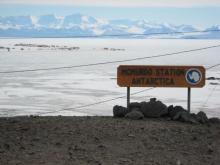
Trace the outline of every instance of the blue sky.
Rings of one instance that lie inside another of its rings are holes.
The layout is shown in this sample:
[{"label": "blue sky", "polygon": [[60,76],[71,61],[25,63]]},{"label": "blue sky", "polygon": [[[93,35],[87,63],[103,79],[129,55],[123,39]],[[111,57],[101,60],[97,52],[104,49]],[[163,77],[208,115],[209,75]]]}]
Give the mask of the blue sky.
[{"label": "blue sky", "polygon": [[[194,0],[193,4],[189,0],[185,0],[184,2],[188,1],[188,3],[178,3],[181,1],[167,0],[158,0],[156,4],[152,3],[156,1],[148,0],[146,4],[146,0],[136,0],[136,4],[134,0],[122,0],[118,1],[120,2],[124,2],[125,5],[116,1],[110,0],[89,0],[91,1],[86,0],[76,1],[76,3],[71,2],[67,0],[38,0],[37,2],[33,0],[0,0],[0,16],[32,15],[54,14],[59,16],[63,16],[71,14],[78,13],[84,14],[99,18],[114,19],[127,19],[125,18],[134,19],[145,19],[150,21],[161,22],[166,22],[178,25],[183,24],[188,24],[203,28],[205,27],[209,27],[213,25],[220,25],[220,2],[213,0],[201,0],[196,3],[194,3],[198,0]],[[171,3],[162,3],[166,1]],[[88,2],[93,2],[93,4]]]}]

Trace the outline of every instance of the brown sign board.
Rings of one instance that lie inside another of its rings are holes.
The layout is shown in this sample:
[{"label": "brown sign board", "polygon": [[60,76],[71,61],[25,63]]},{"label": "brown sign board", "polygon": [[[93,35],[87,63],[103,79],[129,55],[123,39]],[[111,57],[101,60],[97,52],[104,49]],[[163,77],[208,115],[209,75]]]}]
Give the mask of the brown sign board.
[{"label": "brown sign board", "polygon": [[205,68],[202,66],[166,66],[158,65],[160,66],[146,65],[122,65],[118,67],[117,72],[117,84],[122,87],[185,87],[200,88],[204,86],[205,84]]}]

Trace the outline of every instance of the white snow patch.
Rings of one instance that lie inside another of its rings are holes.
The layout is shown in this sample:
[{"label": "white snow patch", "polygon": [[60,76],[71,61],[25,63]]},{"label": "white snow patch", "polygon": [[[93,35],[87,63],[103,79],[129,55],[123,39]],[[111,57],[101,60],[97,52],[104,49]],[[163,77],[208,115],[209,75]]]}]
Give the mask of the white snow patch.
[{"label": "white snow patch", "polygon": [[96,28],[94,29],[93,30],[94,34],[96,35],[100,35],[104,33],[106,31]]},{"label": "white snow patch", "polygon": [[37,25],[38,21],[38,17],[34,16],[30,16],[30,20],[31,19],[33,25]]},{"label": "white snow patch", "polygon": [[[201,51],[157,58],[128,62],[105,65],[60,70],[9,74],[2,75],[0,81],[0,116],[9,116],[36,114],[40,112],[45,112],[59,110],[66,108],[72,108],[105,100],[121,96],[126,96],[126,89],[118,86],[116,80],[117,72],[117,68],[119,64],[128,65],[201,65],[208,67],[216,64],[220,59],[219,52],[219,48],[214,48]],[[6,47],[12,47],[18,43],[75,46],[80,47],[79,51],[49,51],[41,51],[32,49],[24,51],[15,51],[11,50],[10,52],[2,51],[0,55],[0,70],[3,71],[40,68],[45,68],[86,64],[103,62],[108,61],[118,61],[128,59],[157,55],[161,54],[193,49],[220,44],[218,40],[180,40],[154,39],[97,39],[44,39],[40,38],[38,39],[0,39],[0,45]],[[215,89],[210,98],[209,96],[214,87],[209,83],[217,81],[207,81],[205,88],[196,89],[192,88],[192,112],[197,112],[202,109],[210,116],[215,116],[220,117],[220,105],[219,101],[220,93],[220,86]],[[150,97],[155,97],[167,104],[181,105],[186,109],[186,104],[187,89],[171,88],[156,88],[156,89],[135,95],[131,97],[131,101],[148,101]],[[117,104],[118,105],[126,106],[126,99],[122,98],[111,102],[85,108],[78,109],[71,111],[62,111],[58,113],[50,113],[49,115],[112,115],[112,107]],[[219,66],[207,71],[206,76],[220,77]],[[107,51],[102,48],[108,48],[125,49],[125,51]],[[131,88],[131,93],[139,91],[148,88]]]},{"label": "white snow patch", "polygon": [[141,28],[134,26],[133,26],[127,30],[127,32],[132,33],[134,33],[143,34],[145,30]]},{"label": "white snow patch", "polygon": [[109,21],[105,19],[96,19],[98,23],[98,24],[102,26],[103,25],[108,25],[109,23]]},{"label": "white snow patch", "polygon": [[89,20],[88,16],[82,16],[82,21],[87,22],[88,24]]}]

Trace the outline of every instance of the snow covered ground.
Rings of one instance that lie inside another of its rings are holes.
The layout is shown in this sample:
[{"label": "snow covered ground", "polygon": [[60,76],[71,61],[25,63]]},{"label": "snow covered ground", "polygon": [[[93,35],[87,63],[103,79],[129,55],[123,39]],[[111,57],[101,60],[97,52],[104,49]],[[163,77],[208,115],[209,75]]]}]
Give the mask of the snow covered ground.
[{"label": "snow covered ground", "polygon": [[[88,107],[76,109],[60,111],[66,108],[72,108],[102,101],[121,96],[126,95],[126,89],[118,86],[116,80],[117,66],[121,64],[150,65],[203,65],[207,67],[215,64],[220,63],[220,48],[206,50],[164,57],[141,60],[136,61],[104,65],[67,69],[48,71],[0,74],[0,116],[35,115],[33,114],[54,115],[112,115],[112,108],[115,104],[126,106],[126,98],[119,99],[109,102]],[[157,55],[179,51],[193,49],[220,44],[220,40],[187,40],[131,39],[53,39],[42,39],[0,39],[0,47],[9,47],[10,51],[7,49],[0,49],[0,72],[7,71],[29,69],[45,68],[76,65],[120,60]],[[201,110],[205,111],[210,116],[215,116],[220,117],[220,85],[211,85],[210,82],[220,83],[218,80],[206,81],[206,87],[192,90],[192,111],[197,112]],[[147,101],[150,97],[155,97],[167,104],[187,106],[187,89],[183,88],[157,88],[130,97],[132,101]],[[81,49],[73,50],[66,50],[32,47],[16,47],[15,44],[40,44],[65,46],[70,47],[78,47]],[[207,71],[207,77],[220,77],[220,66]],[[145,88],[131,88],[131,93],[147,89]],[[59,111],[55,113],[44,114],[46,112],[53,112],[51,111]]]}]

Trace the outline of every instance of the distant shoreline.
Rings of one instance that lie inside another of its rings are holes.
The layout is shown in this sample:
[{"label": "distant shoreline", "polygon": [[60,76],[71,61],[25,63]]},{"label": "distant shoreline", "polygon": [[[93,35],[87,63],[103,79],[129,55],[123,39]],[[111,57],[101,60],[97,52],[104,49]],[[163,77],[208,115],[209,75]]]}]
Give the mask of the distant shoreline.
[{"label": "distant shoreline", "polygon": [[116,39],[121,40],[119,39],[124,40],[215,40],[219,41],[220,39],[220,38],[206,38],[202,39],[194,38],[122,38],[106,37],[0,37],[0,39],[55,39],[53,38],[58,39]]}]

